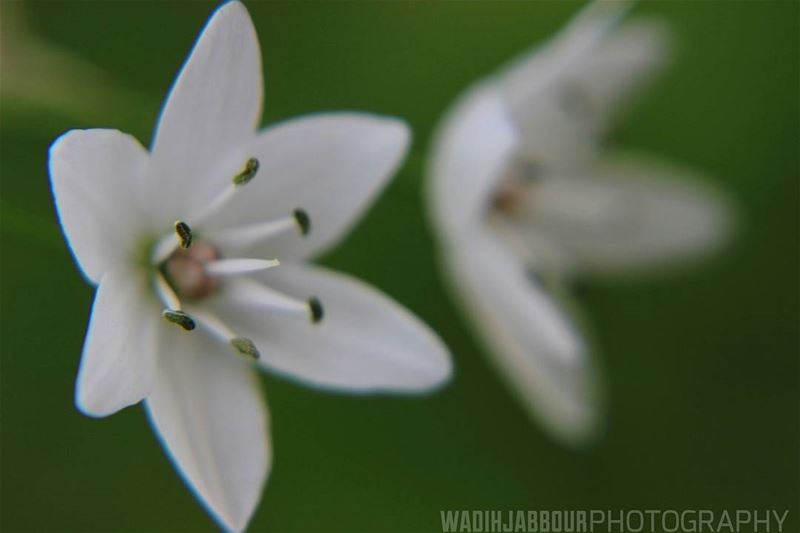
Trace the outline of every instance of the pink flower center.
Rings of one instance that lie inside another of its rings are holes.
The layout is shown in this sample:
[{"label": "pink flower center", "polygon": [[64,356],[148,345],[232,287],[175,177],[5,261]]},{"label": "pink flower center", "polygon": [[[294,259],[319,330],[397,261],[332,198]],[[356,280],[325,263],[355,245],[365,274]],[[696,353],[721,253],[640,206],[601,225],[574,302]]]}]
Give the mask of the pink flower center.
[{"label": "pink flower center", "polygon": [[220,259],[221,255],[216,247],[209,242],[201,240],[192,244],[189,248],[176,248],[167,259],[162,267],[166,278],[178,297],[190,300],[199,300],[210,296],[217,288],[219,284],[218,279],[209,273],[206,267],[207,263]]}]

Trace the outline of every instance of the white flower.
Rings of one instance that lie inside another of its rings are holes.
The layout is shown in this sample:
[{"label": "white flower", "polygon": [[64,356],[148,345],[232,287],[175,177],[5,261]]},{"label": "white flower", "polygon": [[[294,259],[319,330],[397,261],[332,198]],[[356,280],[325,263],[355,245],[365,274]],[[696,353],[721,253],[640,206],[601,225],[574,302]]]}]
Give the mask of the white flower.
[{"label": "white flower", "polygon": [[58,139],[50,149],[50,173],[61,224],[80,268],[97,289],[78,378],[76,400],[83,413],[102,417],[144,399],[152,424],[183,477],[220,523],[230,529],[243,530],[256,506],[271,462],[267,413],[252,363],[315,386],[359,392],[422,392],[439,385],[450,376],[450,358],[441,341],[413,315],[378,291],[347,276],[302,263],[336,244],[379,192],[403,158],[410,140],[407,126],[399,120],[360,113],[330,113],[292,120],[257,133],[261,113],[262,79],[259,45],[250,17],[241,2],[229,2],[212,16],[176,81],[162,111],[150,154],[131,136],[112,130],[70,131]]},{"label": "white flower", "polygon": [[665,60],[665,29],[649,20],[618,25],[627,7],[621,2],[595,2],[578,15],[557,37],[490,78],[469,89],[448,114],[439,132],[430,168],[429,195],[432,216],[440,234],[445,268],[500,368],[530,411],[557,437],[576,446],[587,441],[600,427],[603,396],[594,360],[575,323],[563,286],[573,275],[629,272],[706,254],[724,240],[729,220],[725,204],[687,171],[640,156],[602,153],[600,141],[614,111]]}]

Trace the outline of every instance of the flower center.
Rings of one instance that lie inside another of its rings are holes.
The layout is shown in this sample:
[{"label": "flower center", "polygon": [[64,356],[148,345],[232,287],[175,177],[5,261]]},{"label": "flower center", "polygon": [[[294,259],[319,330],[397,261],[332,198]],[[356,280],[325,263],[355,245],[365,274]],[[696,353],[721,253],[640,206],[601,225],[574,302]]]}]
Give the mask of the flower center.
[{"label": "flower center", "polygon": [[209,273],[207,266],[210,262],[220,259],[221,255],[216,247],[208,241],[200,241],[192,244],[189,248],[177,248],[162,265],[161,270],[169,284],[179,298],[190,300],[198,300],[208,297],[217,289],[220,281]]},{"label": "flower center", "polygon": [[536,162],[519,159],[515,159],[508,167],[499,181],[491,197],[491,209],[502,214],[511,215],[524,207],[525,202],[537,183],[542,177],[544,173],[542,165]]},{"label": "flower center", "polygon": [[221,288],[224,277],[227,296],[237,303],[306,317],[313,323],[318,323],[323,317],[323,307],[316,297],[300,300],[274,290],[242,275],[278,266],[280,261],[273,259],[239,258],[224,258],[215,242],[224,244],[226,248],[244,248],[292,230],[305,237],[311,229],[311,219],[303,209],[296,209],[286,216],[273,220],[222,230],[212,230],[202,239],[196,239],[192,227],[202,227],[205,221],[217,212],[235,196],[236,191],[250,182],[258,172],[259,161],[249,157],[241,171],[231,181],[228,187],[215,197],[207,207],[191,219],[192,226],[181,220],[176,221],[172,232],[161,238],[153,248],[150,261],[155,271],[155,289],[164,306],[162,316],[168,321],[190,332],[198,323],[215,336],[225,341],[239,353],[256,359],[260,355],[252,340],[238,335],[201,303]]}]

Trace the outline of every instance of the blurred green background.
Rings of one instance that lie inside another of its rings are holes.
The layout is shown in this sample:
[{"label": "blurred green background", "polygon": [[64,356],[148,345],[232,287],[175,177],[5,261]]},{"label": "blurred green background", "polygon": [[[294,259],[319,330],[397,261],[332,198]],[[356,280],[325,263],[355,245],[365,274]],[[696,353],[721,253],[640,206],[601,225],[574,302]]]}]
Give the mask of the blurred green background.
[{"label": "blurred green background", "polygon": [[[606,436],[593,448],[578,453],[559,446],[534,426],[497,376],[441,282],[421,193],[425,158],[432,130],[446,107],[466,85],[557,30],[581,5],[573,2],[248,2],[262,45],[266,81],[265,123],[318,110],[359,109],[405,117],[416,133],[412,154],[390,187],[347,241],[321,262],[374,283],[416,312],[439,332],[454,352],[457,372],[450,386],[427,398],[353,397],[321,393],[264,375],[272,418],[275,464],[261,504],[251,524],[251,531],[437,531],[440,509],[790,509],[784,531],[799,531],[800,463],[798,380],[798,277],[799,5],[798,1],[712,1],[644,1],[633,12],[661,17],[674,27],[680,46],[676,60],[614,132],[613,141],[673,158],[705,172],[740,204],[742,223],[738,238],[723,256],[701,266],[643,280],[589,283],[580,293],[606,368],[610,401]],[[213,531],[215,525],[178,478],[138,406],[101,421],[84,417],[73,406],[73,388],[93,291],[80,277],[57,226],[46,170],[46,148],[57,135],[70,128],[109,126],[133,133],[147,146],[164,95],[214,2],[3,1],[0,154],[2,246],[1,475],[2,531]],[[19,53],[20,7],[39,37],[84,59],[60,59],[56,69],[39,53]]]}]

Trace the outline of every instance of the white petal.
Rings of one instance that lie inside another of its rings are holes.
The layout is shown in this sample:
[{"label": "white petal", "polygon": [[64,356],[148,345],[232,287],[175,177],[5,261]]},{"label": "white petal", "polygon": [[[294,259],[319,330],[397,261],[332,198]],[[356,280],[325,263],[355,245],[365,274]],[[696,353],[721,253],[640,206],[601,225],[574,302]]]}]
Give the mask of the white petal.
[{"label": "white petal", "polygon": [[595,54],[629,8],[630,2],[606,1],[596,1],[590,3],[572,18],[557,35],[511,62],[505,69],[501,81],[515,121],[526,126],[528,119],[534,119],[528,113],[543,107],[537,103],[554,88],[574,74],[577,66]]},{"label": "white petal", "polygon": [[[624,272],[669,265],[677,262],[706,257],[717,250],[728,239],[732,226],[732,211],[725,199],[708,187],[691,171],[641,157],[625,156],[606,160],[589,170],[585,176],[544,181],[532,193],[531,228],[548,236],[572,257],[577,269],[607,273]],[[519,231],[527,231],[523,224]]]},{"label": "white petal", "polygon": [[269,369],[317,386],[356,392],[422,392],[441,385],[451,375],[451,362],[446,348],[434,333],[411,313],[377,290],[351,277],[316,267],[283,264],[282,266],[260,275],[258,279],[287,294],[303,299],[317,295],[324,309],[324,316],[318,324],[311,323],[308,316],[293,316],[280,313],[256,312],[232,298],[222,298],[220,316],[225,316],[239,335],[252,339],[261,353],[261,362]]},{"label": "white petal", "polygon": [[405,123],[396,119],[360,113],[350,112],[323,114],[296,119],[271,127],[257,137],[251,148],[251,153],[262,162],[258,174],[210,223],[209,229],[230,227],[286,216],[299,207],[310,215],[311,227],[309,235],[303,238],[292,232],[274,238],[257,252],[240,255],[275,256],[281,258],[298,258],[320,253],[338,242],[377,196],[401,162],[408,148],[410,133]]},{"label": "white petal", "polygon": [[82,357],[76,388],[76,403],[83,412],[92,416],[105,416],[138,402],[149,394],[153,386],[156,357],[155,334],[161,320],[158,304],[152,297],[142,273],[126,267],[121,267],[108,272],[102,277],[95,299]]},{"label": "white petal", "polygon": [[454,279],[457,296],[461,298],[485,341],[495,363],[515,390],[529,412],[558,438],[573,445],[583,444],[598,430],[601,395],[592,360],[583,341],[564,315],[536,283],[527,277],[523,265],[489,236],[477,235],[473,239],[447,251],[446,260]]},{"label": "white petal", "polygon": [[472,89],[460,98],[448,113],[437,133],[429,173],[429,205],[431,216],[449,239],[458,239],[460,235],[469,235],[483,217],[485,209],[489,206],[492,190],[510,162],[517,138],[500,93],[492,84],[483,84]]},{"label": "white petal", "polygon": [[626,2],[593,2],[551,41],[515,61],[506,70],[501,80],[510,108],[512,118],[522,131],[524,152],[527,157],[547,167],[568,168],[586,163],[596,153],[598,136],[604,132],[617,108],[663,64],[667,54],[667,34],[663,26],[650,22],[637,21],[618,27],[619,20],[625,11]]},{"label": "white petal", "polygon": [[61,224],[71,249],[85,276],[95,283],[113,266],[131,259],[147,219],[139,210],[143,196],[143,179],[147,163],[147,152],[133,137],[114,130],[73,130],[59,137],[49,149],[49,170],[53,192]]},{"label": "white petal", "polygon": [[250,365],[223,344],[198,329],[187,333],[177,328],[169,328],[160,339],[160,353],[158,381],[146,404],[151,423],[177,469],[198,498],[226,529],[240,531],[245,528],[258,503],[271,462],[271,449],[268,432],[268,416],[258,380]]},{"label": "white petal", "polygon": [[223,4],[211,17],[177,78],[161,113],[152,147],[153,168],[149,176],[152,194],[159,197],[159,214],[172,219],[188,219],[207,205],[213,197],[227,186],[248,157],[243,150],[252,138],[260,120],[263,89],[260,50],[255,30],[246,8],[238,0]]},{"label": "white petal", "polygon": [[248,278],[241,277],[235,279],[227,280],[225,284],[225,296],[233,301],[238,306],[247,306],[257,309],[292,314],[308,318],[311,312],[308,301],[302,299],[294,298],[272,288],[265,284]]},{"label": "white petal", "polygon": [[642,88],[667,62],[669,55],[669,34],[665,26],[654,20],[636,20],[628,23],[612,32],[597,49],[578,62],[570,72],[574,84],[586,91],[588,112],[596,115],[591,119],[597,123],[599,128],[605,128],[613,113],[637,90]]}]

